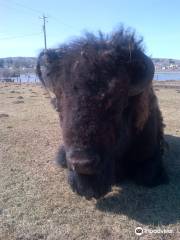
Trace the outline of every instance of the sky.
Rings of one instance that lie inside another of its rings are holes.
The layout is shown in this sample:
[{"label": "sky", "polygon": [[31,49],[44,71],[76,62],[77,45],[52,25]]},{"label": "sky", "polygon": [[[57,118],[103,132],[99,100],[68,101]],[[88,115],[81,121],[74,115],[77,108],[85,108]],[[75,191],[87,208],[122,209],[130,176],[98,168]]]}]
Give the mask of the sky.
[{"label": "sky", "polygon": [[27,56],[32,57],[37,56],[44,46],[41,15],[47,16],[46,28],[47,32],[47,48],[58,47],[59,44],[66,42],[75,37],[81,36],[85,30],[90,31],[95,33],[99,30],[106,33],[111,32],[117,28],[121,23],[126,27],[131,27],[136,30],[138,36],[144,37],[144,43],[147,54],[152,57],[180,59],[180,0],[58,0],[10,0],[0,0],[0,57],[4,57]]}]

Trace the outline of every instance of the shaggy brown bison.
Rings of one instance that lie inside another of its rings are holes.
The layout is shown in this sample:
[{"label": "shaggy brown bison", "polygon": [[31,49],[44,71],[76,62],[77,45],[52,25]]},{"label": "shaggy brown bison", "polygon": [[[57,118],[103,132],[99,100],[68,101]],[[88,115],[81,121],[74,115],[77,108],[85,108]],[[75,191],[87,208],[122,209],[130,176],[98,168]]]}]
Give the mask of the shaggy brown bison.
[{"label": "shaggy brown bison", "polygon": [[37,73],[44,86],[52,91],[56,97],[56,107],[59,113],[61,126],[63,134],[64,145],[60,148],[58,160],[61,166],[68,167],[68,180],[70,185],[74,191],[88,199],[93,197],[98,198],[106,194],[110,190],[112,185],[120,183],[124,179],[130,179],[139,184],[152,187],[167,182],[167,176],[163,167],[162,158],[164,145],[163,122],[156,97],[152,86],[152,82],[154,71],[154,66],[152,60],[144,54],[141,41],[136,38],[134,33],[125,30],[121,29],[109,35],[105,35],[101,33],[98,36],[88,33],[83,37],[62,45],[56,49],[51,49],[42,52],[39,56],[37,66]]}]

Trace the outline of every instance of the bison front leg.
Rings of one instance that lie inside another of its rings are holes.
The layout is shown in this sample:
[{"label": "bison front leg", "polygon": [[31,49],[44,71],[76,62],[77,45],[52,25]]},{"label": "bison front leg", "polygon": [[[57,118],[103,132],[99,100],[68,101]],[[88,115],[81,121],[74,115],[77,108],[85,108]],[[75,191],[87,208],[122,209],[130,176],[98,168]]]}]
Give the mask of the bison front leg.
[{"label": "bison front leg", "polygon": [[161,154],[155,153],[155,155],[153,157],[146,160],[140,163],[141,162],[136,162],[136,166],[134,166],[134,170],[133,172],[134,174],[132,176],[134,180],[137,184],[143,185],[149,187],[154,187],[161,184],[167,184],[168,182],[168,177],[163,165],[162,158]]},{"label": "bison front leg", "polygon": [[68,168],[67,167],[66,152],[64,147],[62,144],[62,147],[61,145],[57,154],[56,161],[57,164],[64,168]]},{"label": "bison front leg", "polygon": [[151,187],[156,186],[162,184],[168,183],[168,177],[164,168],[163,161],[163,155],[165,147],[164,137],[163,130],[163,124],[161,114],[159,110],[155,108],[153,113],[153,109],[148,119],[142,130],[138,130],[134,135],[134,139],[129,152],[128,157],[129,155],[129,160],[127,168],[130,172],[132,177],[136,183]]}]

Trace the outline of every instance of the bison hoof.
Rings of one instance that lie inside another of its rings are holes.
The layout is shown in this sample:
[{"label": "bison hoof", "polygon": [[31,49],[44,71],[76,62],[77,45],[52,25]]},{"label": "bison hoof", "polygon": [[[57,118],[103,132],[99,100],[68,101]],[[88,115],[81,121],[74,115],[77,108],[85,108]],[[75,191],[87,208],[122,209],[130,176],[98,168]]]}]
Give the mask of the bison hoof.
[{"label": "bison hoof", "polygon": [[55,162],[59,165],[64,168],[67,168],[66,153],[64,147],[65,146],[61,146],[59,149]]}]

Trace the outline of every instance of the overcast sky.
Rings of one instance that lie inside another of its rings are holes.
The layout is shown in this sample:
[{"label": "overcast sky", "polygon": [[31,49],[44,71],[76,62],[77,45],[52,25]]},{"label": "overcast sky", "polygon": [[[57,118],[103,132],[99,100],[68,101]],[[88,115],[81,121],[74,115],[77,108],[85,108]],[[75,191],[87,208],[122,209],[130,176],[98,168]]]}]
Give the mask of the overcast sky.
[{"label": "overcast sky", "polygon": [[36,56],[43,47],[42,20],[39,18],[44,14],[48,17],[47,28],[47,43],[48,47],[56,47],[61,43],[68,40],[73,36],[78,36],[82,34],[83,30],[96,31],[101,30],[105,32],[110,32],[122,22],[126,26],[135,28],[138,34],[143,36],[146,48],[148,54],[154,57],[171,58],[180,59],[180,0],[58,0],[53,0],[49,1],[41,0],[0,0],[0,57],[19,56]]}]

